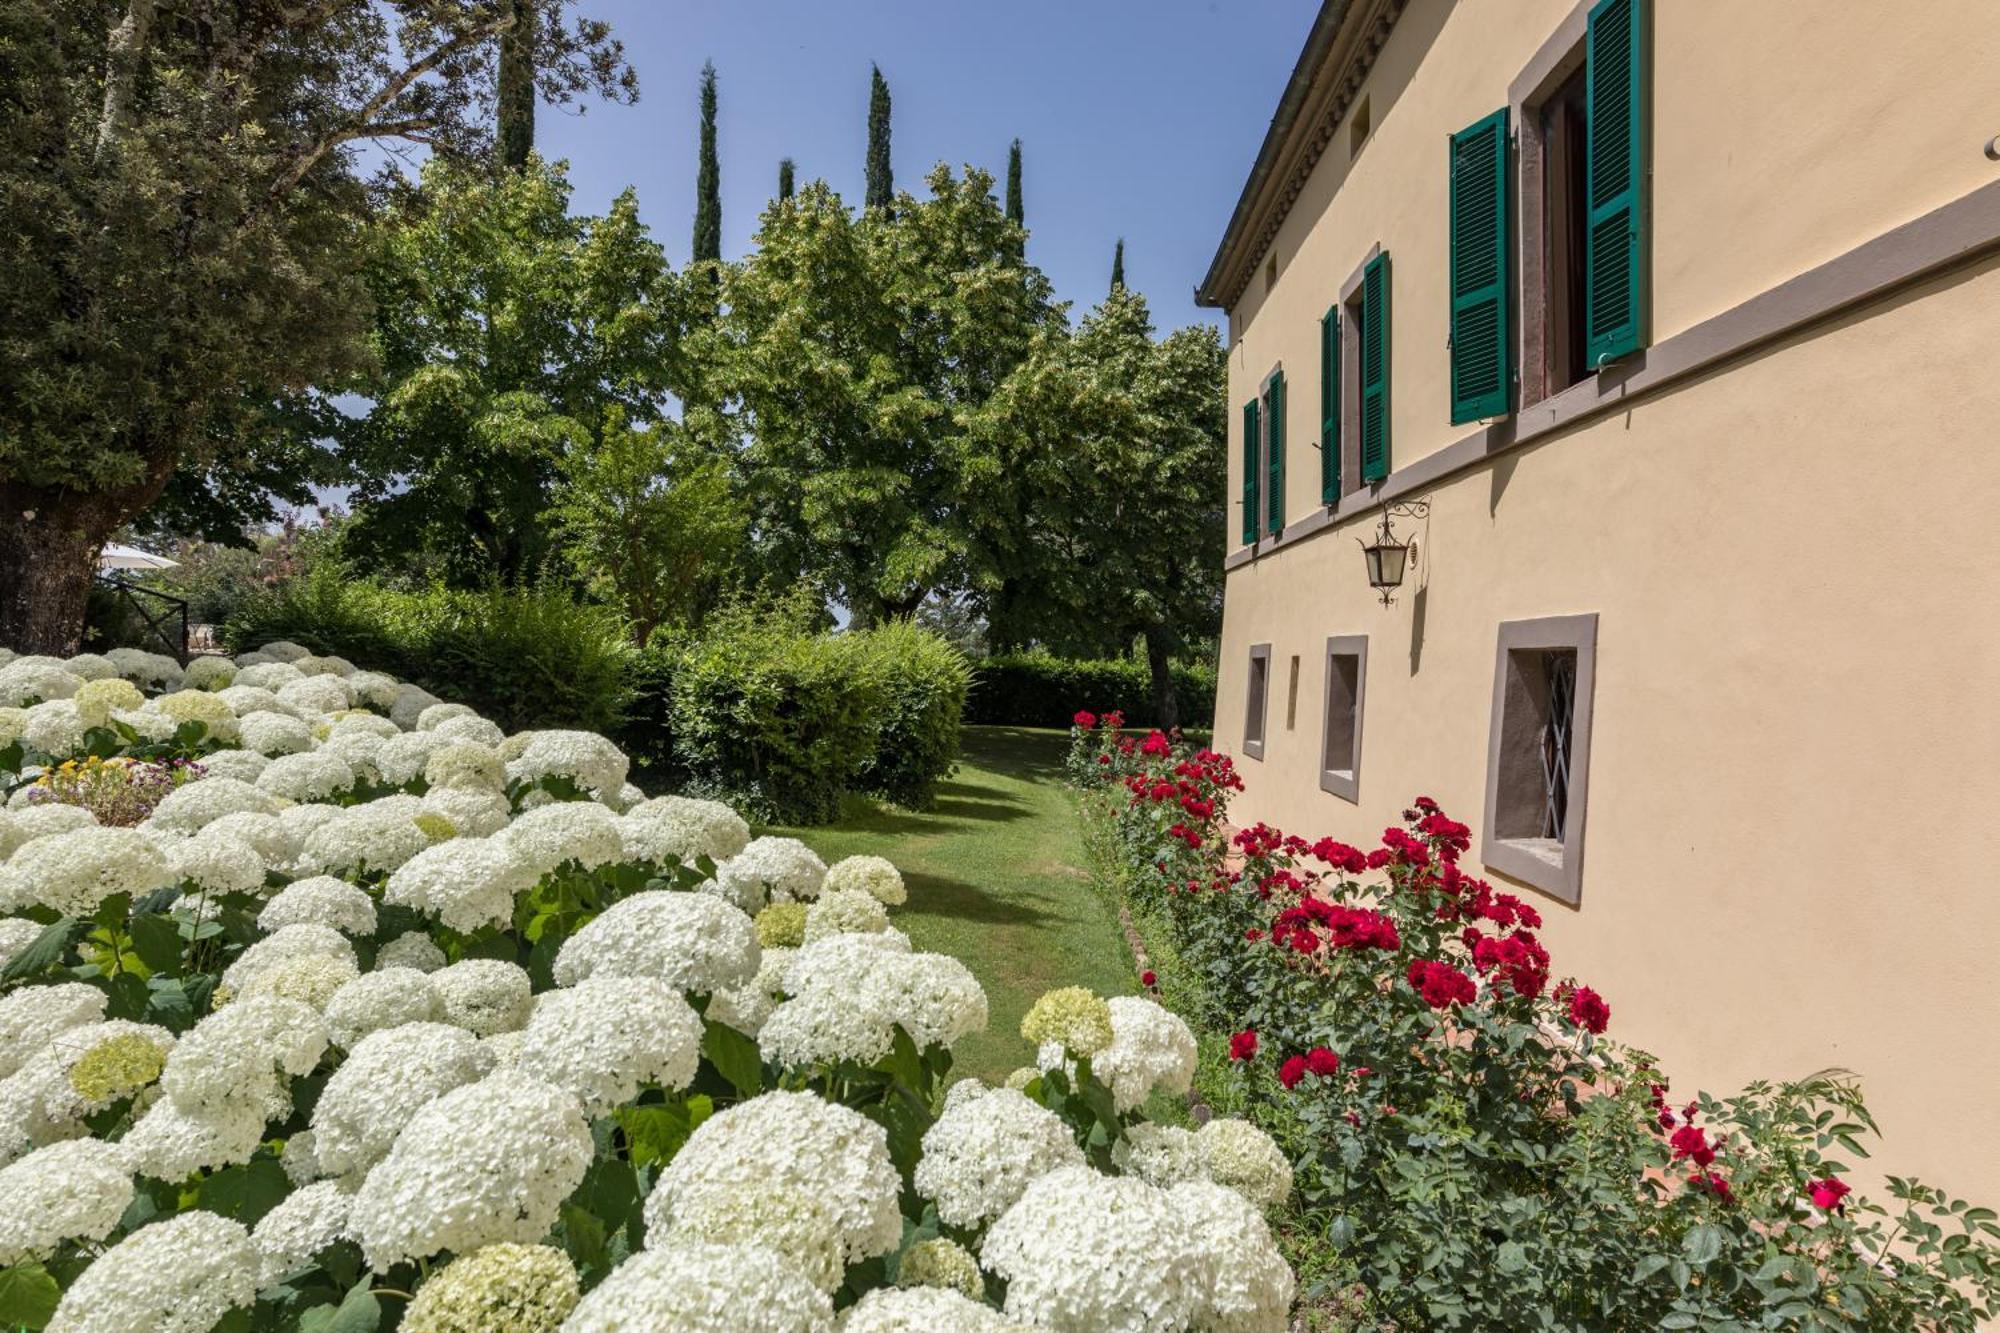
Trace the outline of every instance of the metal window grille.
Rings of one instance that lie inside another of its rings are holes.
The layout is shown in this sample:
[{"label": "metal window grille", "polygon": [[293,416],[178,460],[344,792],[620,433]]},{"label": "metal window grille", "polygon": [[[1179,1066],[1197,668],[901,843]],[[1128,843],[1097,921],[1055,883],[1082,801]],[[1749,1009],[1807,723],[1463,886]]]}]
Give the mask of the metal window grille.
[{"label": "metal window grille", "polygon": [[1550,653],[1544,658],[1547,710],[1540,740],[1543,786],[1542,836],[1559,841],[1563,840],[1568,807],[1576,664],[1572,653]]}]

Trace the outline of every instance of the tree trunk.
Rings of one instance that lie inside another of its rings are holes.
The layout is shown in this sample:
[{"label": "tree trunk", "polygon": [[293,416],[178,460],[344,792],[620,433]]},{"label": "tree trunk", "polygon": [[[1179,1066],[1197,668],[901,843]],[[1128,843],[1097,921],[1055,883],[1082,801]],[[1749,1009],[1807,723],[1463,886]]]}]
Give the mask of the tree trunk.
[{"label": "tree trunk", "polygon": [[116,503],[107,496],[42,490],[13,483],[0,483],[0,644],[23,654],[74,655],[80,648],[86,605],[101,547],[120,521]]},{"label": "tree trunk", "polygon": [[1171,667],[1171,654],[1174,643],[1172,632],[1164,626],[1152,626],[1143,631],[1152,683],[1157,725],[1163,731],[1171,731],[1179,726],[1178,703]]}]

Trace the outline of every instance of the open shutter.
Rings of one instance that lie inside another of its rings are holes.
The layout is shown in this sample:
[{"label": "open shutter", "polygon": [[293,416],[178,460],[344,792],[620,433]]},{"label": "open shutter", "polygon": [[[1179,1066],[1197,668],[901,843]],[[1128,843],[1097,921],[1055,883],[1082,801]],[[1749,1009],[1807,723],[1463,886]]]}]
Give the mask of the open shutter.
[{"label": "open shutter", "polygon": [[1645,58],[1646,0],[1602,0],[1589,11],[1587,46],[1587,135],[1586,360],[1592,370],[1644,346],[1647,314],[1645,222],[1647,166]]},{"label": "open shutter", "polygon": [[1387,251],[1370,260],[1363,270],[1360,359],[1361,398],[1360,409],[1360,442],[1361,480],[1370,483],[1387,478],[1390,464],[1390,265]]},{"label": "open shutter", "polygon": [[1285,403],[1285,381],[1281,370],[1273,373],[1269,385],[1266,410],[1268,414],[1266,431],[1267,449],[1266,531],[1273,536],[1281,533],[1284,521]]},{"label": "open shutter", "polygon": [[1258,532],[1258,505],[1259,417],[1258,402],[1253,399],[1243,405],[1243,433],[1241,542],[1246,545],[1255,544]]},{"label": "open shutter", "polygon": [[1451,422],[1457,424],[1509,414],[1513,373],[1509,263],[1511,236],[1508,178],[1508,111],[1503,107],[1450,139],[1450,328]]},{"label": "open shutter", "polygon": [[1321,320],[1320,467],[1323,503],[1330,505],[1338,502],[1340,486],[1340,444],[1339,439],[1341,354],[1339,309],[1337,305],[1328,310]]}]

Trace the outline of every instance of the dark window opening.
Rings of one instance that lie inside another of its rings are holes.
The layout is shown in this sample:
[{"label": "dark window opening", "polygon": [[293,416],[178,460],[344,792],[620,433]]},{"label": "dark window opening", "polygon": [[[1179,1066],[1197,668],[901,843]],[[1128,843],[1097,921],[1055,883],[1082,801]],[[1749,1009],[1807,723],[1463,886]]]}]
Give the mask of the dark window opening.
[{"label": "dark window opening", "polygon": [[1552,394],[1581,381],[1588,376],[1586,311],[1587,163],[1586,69],[1580,68],[1549,96],[1539,110],[1545,157],[1544,183],[1546,231],[1547,391]]},{"label": "dark window opening", "polygon": [[1565,839],[1570,803],[1570,774],[1573,749],[1577,656],[1574,649],[1516,650],[1508,654],[1501,733],[1498,805],[1494,819],[1496,836],[1511,839],[1543,839],[1559,844]]}]

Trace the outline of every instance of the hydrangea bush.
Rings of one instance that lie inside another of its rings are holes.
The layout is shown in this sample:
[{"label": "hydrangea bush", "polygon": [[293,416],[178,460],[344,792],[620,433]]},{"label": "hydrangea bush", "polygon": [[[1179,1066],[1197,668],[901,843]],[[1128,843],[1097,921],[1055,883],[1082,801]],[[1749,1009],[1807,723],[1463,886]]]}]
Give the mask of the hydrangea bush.
[{"label": "hydrangea bush", "polygon": [[[1093,842],[1165,953],[1165,991],[1205,1032],[1219,1064],[1205,1091],[1274,1130],[1292,1160],[1316,1277],[1309,1295],[1368,1326],[1463,1328],[1974,1328],[2000,1308],[2000,1218],[1913,1180],[1889,1177],[1884,1203],[1861,1198],[1844,1180],[1875,1129],[1852,1077],[1832,1071],[1784,1084],[1755,1083],[1734,1097],[1673,1096],[1654,1059],[1607,1037],[1612,1007],[1594,988],[1559,972],[1542,942],[1536,907],[1463,869],[1471,831],[1422,796],[1372,849],[1227,823],[1228,800],[1243,785],[1228,757],[1153,734],[1121,735],[1114,719],[1084,712],[1074,718],[1066,770],[1085,790]],[[1124,1142],[1129,1172],[1171,1186],[1197,1157],[1196,1137],[1170,1127],[1143,1127]],[[1265,1141],[1236,1145],[1205,1173],[1259,1203]]]},{"label": "hydrangea bush", "polygon": [[1191,1029],[1149,999],[1053,991],[1023,1025],[1040,1058],[999,1089],[952,1077],[952,1044],[987,1024],[986,995],[962,962],[914,948],[891,914],[908,892],[893,863],[872,856],[827,865],[796,840],[759,837],[725,804],[637,790],[617,746],[586,731],[506,733],[471,710],[292,644],[273,643],[219,667],[128,657],[0,660],[0,1327],[57,1330],[483,1330],[1074,1330],[1284,1330],[1294,1282],[1265,1218],[1292,1186],[1277,1144],[1245,1120],[1211,1122],[1161,1171],[1146,1112],[1188,1089],[1198,1053]]}]

